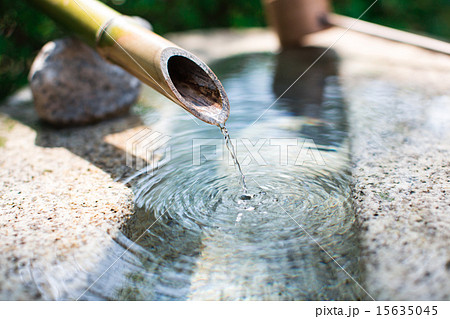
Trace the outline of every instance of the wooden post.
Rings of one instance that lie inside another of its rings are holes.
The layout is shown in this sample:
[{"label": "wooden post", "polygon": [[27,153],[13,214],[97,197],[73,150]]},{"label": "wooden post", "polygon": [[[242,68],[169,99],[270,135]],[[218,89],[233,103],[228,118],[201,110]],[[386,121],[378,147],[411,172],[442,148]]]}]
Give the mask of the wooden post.
[{"label": "wooden post", "polygon": [[304,45],[302,41],[304,36],[310,33],[322,30],[328,26],[326,22],[327,15],[329,11],[329,0],[263,0],[268,22],[274,28],[278,35],[282,48],[292,48]]}]

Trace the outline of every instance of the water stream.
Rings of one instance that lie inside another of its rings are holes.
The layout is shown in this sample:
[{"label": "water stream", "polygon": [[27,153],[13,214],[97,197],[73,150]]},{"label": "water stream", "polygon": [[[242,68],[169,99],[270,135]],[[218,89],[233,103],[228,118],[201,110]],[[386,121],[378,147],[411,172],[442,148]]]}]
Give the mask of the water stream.
[{"label": "water stream", "polygon": [[[256,54],[235,57],[218,62],[212,67],[222,81],[231,101],[231,113],[227,126],[236,139],[232,141],[224,128],[225,141],[215,127],[193,121],[182,109],[153,95],[148,98],[149,106],[158,105],[156,109],[143,106],[143,118],[151,129],[171,137],[164,149],[164,157],[156,171],[138,174],[134,177],[137,212],[123,229],[123,235],[116,240],[121,247],[127,247],[133,242],[137,243],[128,250],[119,263],[92,288],[85,298],[90,299],[200,300],[351,300],[367,298],[357,282],[363,281],[359,259],[359,243],[349,184],[349,157],[345,104],[340,92],[336,58],[332,56],[324,58],[254,124],[252,124],[276,98],[283,92],[320,52],[313,48],[286,53],[280,55]],[[230,147],[231,159],[225,147]]]},{"label": "water stream", "polygon": [[227,148],[235,166],[238,169],[243,190],[243,195],[240,197],[247,198],[248,198],[247,192],[248,192],[247,184],[246,183],[245,176],[243,172],[237,156],[235,148],[232,142],[231,143],[231,138],[228,131],[225,126],[220,126],[220,130],[225,140],[225,144]]}]

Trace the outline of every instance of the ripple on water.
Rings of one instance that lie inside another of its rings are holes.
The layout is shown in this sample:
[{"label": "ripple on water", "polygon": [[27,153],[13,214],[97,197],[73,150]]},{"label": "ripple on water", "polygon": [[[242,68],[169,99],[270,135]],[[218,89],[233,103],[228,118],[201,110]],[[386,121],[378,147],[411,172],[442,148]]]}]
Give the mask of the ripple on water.
[{"label": "ripple on water", "polygon": [[[253,145],[260,137],[268,140],[259,151],[267,161],[266,165],[256,165],[254,161],[242,168],[247,177],[248,193],[243,195],[237,173],[227,161],[203,161],[202,165],[192,165],[192,139],[222,139],[218,128],[202,124],[197,127],[182,111],[170,104],[170,124],[163,127],[164,133],[172,137],[170,159],[152,174],[142,175],[137,179],[135,188],[137,212],[124,228],[123,233],[140,247],[132,252],[140,258],[139,270],[131,272],[131,279],[117,290],[113,298],[167,300],[192,299],[255,300],[351,300],[364,298],[363,292],[340,267],[341,266],[357,280],[361,280],[359,261],[359,248],[349,187],[348,166],[348,152],[343,105],[333,68],[320,67],[309,72],[316,78],[314,91],[321,90],[321,94],[290,96],[281,100],[255,125],[249,126],[274,98],[273,69],[280,69],[279,63],[297,64],[290,60],[278,62],[276,55],[258,54],[228,59],[217,64],[218,72],[233,104],[228,126],[233,138],[253,140]],[[297,138],[318,141],[317,149],[326,164],[283,165],[270,163],[278,158],[270,141],[275,138]],[[238,157],[243,161],[245,148],[238,144]]]}]

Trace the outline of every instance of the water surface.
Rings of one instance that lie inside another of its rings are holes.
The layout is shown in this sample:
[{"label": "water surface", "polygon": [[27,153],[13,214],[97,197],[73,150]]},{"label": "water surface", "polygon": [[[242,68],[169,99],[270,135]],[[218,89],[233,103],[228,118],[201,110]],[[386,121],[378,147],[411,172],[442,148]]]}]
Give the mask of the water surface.
[{"label": "water surface", "polygon": [[117,241],[125,248],[134,240],[137,244],[124,255],[119,271],[105,276],[100,283],[92,288],[91,294],[112,299],[178,300],[343,300],[365,299],[364,293],[354,280],[361,282],[358,240],[349,184],[349,159],[345,105],[340,92],[336,58],[328,54],[266,112],[267,107],[304,71],[314,57],[321,53],[319,49],[309,48],[299,51],[284,52],[280,55],[264,54],[245,55],[220,61],[212,66],[224,85],[231,101],[231,113],[227,126],[237,148],[237,154],[246,177],[249,197],[244,199],[238,172],[229,158],[219,129],[193,119],[178,107],[155,96],[148,97],[149,105],[143,108],[145,122],[154,130],[171,138],[161,149],[163,159],[156,170],[138,173],[134,178],[137,212],[123,229],[124,236]]}]

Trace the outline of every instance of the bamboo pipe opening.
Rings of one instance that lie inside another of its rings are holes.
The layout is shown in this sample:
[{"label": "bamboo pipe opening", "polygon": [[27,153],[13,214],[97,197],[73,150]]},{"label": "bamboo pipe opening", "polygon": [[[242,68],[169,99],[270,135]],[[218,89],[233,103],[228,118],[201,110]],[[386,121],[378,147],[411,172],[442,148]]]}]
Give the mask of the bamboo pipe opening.
[{"label": "bamboo pipe opening", "polygon": [[197,109],[201,110],[206,107],[221,110],[222,100],[219,89],[205,71],[190,59],[182,56],[171,56],[168,61],[168,70],[170,78],[177,91],[184,99],[188,104]]},{"label": "bamboo pipe opening", "polygon": [[134,20],[126,16],[119,16],[113,18],[104,24],[97,36],[97,51],[106,59],[121,66],[139,79],[179,105],[193,115],[206,123],[219,126],[224,124],[228,118],[230,109],[229,101],[222,85],[210,68],[196,56],[137,24]]},{"label": "bamboo pipe opening", "polygon": [[222,125],[227,120],[229,113],[229,103],[223,86],[215,75],[206,64],[188,52],[179,48],[170,47],[164,50],[161,56],[162,69],[167,83],[170,88],[180,102],[182,102],[184,108],[198,118],[210,124],[217,125]]}]

